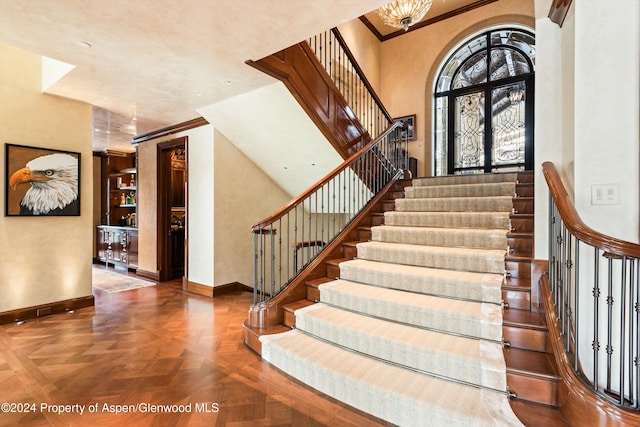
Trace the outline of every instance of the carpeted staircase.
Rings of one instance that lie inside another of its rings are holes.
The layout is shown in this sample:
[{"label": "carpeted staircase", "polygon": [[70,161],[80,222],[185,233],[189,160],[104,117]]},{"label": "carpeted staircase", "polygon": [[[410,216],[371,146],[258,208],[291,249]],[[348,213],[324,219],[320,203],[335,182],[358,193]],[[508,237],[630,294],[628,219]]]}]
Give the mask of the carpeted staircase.
[{"label": "carpeted staircase", "polygon": [[405,198],[396,199],[394,211],[385,213],[384,225],[371,228],[371,241],[357,244],[357,258],[340,263],[339,278],[319,285],[319,303],[302,304],[295,312],[295,329],[284,333],[260,337],[263,358],[299,380],[347,404],[398,425],[497,426],[522,425],[509,406],[505,362],[502,349],[502,300],[501,287],[505,273],[505,256],[508,252],[507,239],[517,174],[480,175],[416,179],[405,190]]}]

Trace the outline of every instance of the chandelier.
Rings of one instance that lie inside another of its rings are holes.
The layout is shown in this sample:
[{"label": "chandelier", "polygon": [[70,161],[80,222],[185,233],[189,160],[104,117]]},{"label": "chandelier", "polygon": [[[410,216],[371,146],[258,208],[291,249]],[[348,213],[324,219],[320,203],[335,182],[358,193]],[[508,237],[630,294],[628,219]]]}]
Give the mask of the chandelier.
[{"label": "chandelier", "polygon": [[432,4],[432,0],[396,0],[382,7],[377,10],[378,14],[385,24],[397,28],[403,28],[406,32],[410,26],[418,22],[426,15]]}]

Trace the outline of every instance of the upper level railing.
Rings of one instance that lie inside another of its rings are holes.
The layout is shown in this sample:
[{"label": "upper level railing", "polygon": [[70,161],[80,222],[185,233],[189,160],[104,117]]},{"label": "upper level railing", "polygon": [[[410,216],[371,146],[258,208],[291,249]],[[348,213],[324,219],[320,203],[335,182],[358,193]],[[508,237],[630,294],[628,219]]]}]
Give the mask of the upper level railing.
[{"label": "upper level railing", "polygon": [[353,155],[321,180],[275,213],[253,226],[255,262],[254,269],[254,304],[265,302],[276,295],[319,253],[321,249],[332,241],[355,217],[390,181],[399,177],[407,166],[407,139],[402,137],[402,122],[396,122],[378,138]]},{"label": "upper level railing", "polygon": [[335,28],[310,38],[307,41],[321,63],[353,111],[372,137],[379,135],[391,125],[392,119],[390,115],[386,110],[373,88],[337,29]]},{"label": "upper level railing", "polygon": [[637,411],[640,407],[640,245],[607,236],[588,227],[580,218],[553,164],[547,161],[542,168],[550,191],[549,226],[549,280],[555,312],[567,358],[577,377],[602,398],[620,407]]}]

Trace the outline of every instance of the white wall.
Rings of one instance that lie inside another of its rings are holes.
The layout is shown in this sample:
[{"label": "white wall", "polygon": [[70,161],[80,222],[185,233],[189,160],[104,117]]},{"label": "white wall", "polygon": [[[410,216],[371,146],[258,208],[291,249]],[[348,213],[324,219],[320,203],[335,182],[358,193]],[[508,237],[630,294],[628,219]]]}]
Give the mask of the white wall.
[{"label": "white wall", "polygon": [[[635,0],[582,0],[573,3],[561,29],[546,18],[538,18],[536,32],[537,53],[536,82],[536,172],[540,171],[540,164],[545,161],[554,162],[582,220],[590,227],[605,234],[638,243],[639,235],[640,194],[639,181],[639,137],[640,21],[640,3]],[[545,181],[539,174],[536,183],[536,259],[547,259],[547,207],[548,193]],[[611,184],[619,188],[619,203],[612,205],[592,205],[592,185]]]},{"label": "white wall", "polygon": [[190,130],[188,136],[188,182],[187,186],[188,210],[188,281],[209,286],[214,286],[214,214],[214,186],[215,174],[212,166],[214,161],[214,131],[213,126],[209,125]]},{"label": "white wall", "polygon": [[282,82],[276,81],[269,85],[200,109],[197,111],[247,157],[260,166],[263,171],[293,198],[321,179],[342,162],[342,158],[319,130]]},{"label": "white wall", "polygon": [[[640,3],[636,0],[585,0],[574,2],[575,14],[575,206],[585,223],[602,233],[638,243],[639,193],[639,128],[640,24]],[[596,184],[611,184],[619,187],[619,203],[614,205],[592,205],[591,200],[592,186]]]},{"label": "white wall", "polygon": [[563,111],[562,105],[563,95],[562,63],[561,34],[560,28],[549,20],[545,14],[536,20],[536,75],[535,96],[534,163],[536,196],[535,201],[535,212],[536,216],[535,227],[536,236],[535,241],[535,259],[547,259],[548,205],[548,191],[541,167],[541,162],[550,161],[557,165],[561,165],[563,161],[562,145],[563,137],[563,116],[558,112]]}]

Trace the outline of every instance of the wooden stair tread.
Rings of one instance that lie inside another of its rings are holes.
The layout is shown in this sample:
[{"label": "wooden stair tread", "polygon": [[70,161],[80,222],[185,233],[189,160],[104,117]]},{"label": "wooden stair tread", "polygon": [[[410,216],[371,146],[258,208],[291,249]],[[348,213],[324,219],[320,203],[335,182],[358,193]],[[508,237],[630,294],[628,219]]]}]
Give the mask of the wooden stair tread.
[{"label": "wooden stair tread", "polygon": [[327,264],[332,265],[336,265],[336,266],[343,262],[351,260],[347,258],[333,258],[335,259],[327,260],[326,262]]},{"label": "wooden stair tread", "polygon": [[559,409],[555,407],[536,403],[514,399],[510,401],[511,407],[518,418],[528,427],[547,427],[549,426],[560,427],[571,426],[562,415]]},{"label": "wooden stair tread", "polygon": [[502,285],[502,289],[519,290],[531,290],[531,282],[530,278],[506,278]]},{"label": "wooden stair tread", "polygon": [[283,310],[288,311],[292,313],[299,309],[315,304],[315,302],[304,299],[305,300],[301,300],[291,303],[287,304],[283,306]]},{"label": "wooden stair tread", "polygon": [[513,219],[520,219],[524,220],[525,219],[529,219],[533,220],[535,215],[531,213],[510,213],[509,217]]},{"label": "wooden stair tread", "polygon": [[330,282],[334,280],[328,277],[322,277],[320,278],[319,278],[307,281],[306,284],[307,286],[316,287],[317,287],[322,284]]},{"label": "wooden stair tread", "polygon": [[554,363],[551,358],[552,356],[547,353],[511,348],[503,350],[508,373],[515,373],[544,378],[557,381],[559,378],[557,370]]},{"label": "wooden stair tread", "polygon": [[257,336],[268,335],[280,333],[285,332],[291,329],[283,324],[279,324],[274,326],[272,326],[265,328],[257,328],[244,324],[243,326],[245,330],[249,331]]},{"label": "wooden stair tread", "polygon": [[508,326],[522,327],[525,328],[542,330],[546,331],[547,329],[546,321],[543,313],[528,311],[530,310],[520,310],[510,309],[503,311],[503,325]]},{"label": "wooden stair tread", "polygon": [[529,239],[533,239],[534,237],[534,233],[532,232],[508,232],[507,235],[508,238],[512,238]]},{"label": "wooden stair tread", "polygon": [[507,254],[505,257],[505,261],[520,262],[531,262],[531,257],[514,255]]}]

